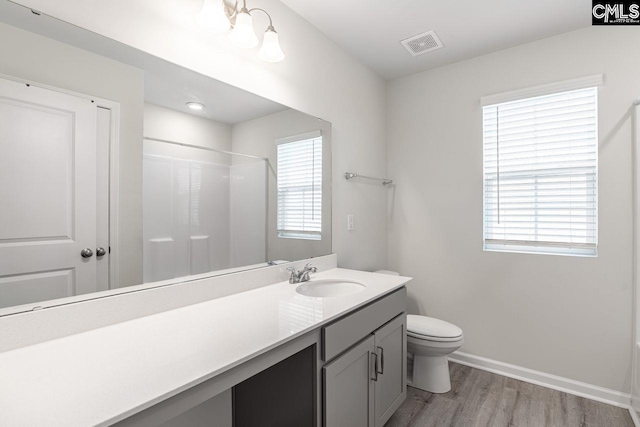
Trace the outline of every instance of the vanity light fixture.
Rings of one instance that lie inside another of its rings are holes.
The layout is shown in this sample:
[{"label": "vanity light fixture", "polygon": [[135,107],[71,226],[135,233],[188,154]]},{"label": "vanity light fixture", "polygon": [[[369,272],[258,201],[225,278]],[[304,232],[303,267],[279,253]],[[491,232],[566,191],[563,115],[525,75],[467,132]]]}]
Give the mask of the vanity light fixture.
[{"label": "vanity light fixture", "polygon": [[252,12],[257,11],[265,13],[269,19],[269,25],[266,30],[263,38],[262,45],[258,53],[259,58],[267,62],[281,62],[285,56],[280,46],[278,34],[274,28],[271,16],[264,9],[258,8],[247,9],[246,0],[236,0],[235,5],[231,7],[226,4],[224,0],[204,0],[201,12],[198,16],[197,21],[202,28],[215,33],[222,33],[232,28],[229,37],[230,42],[236,47],[248,49],[257,46],[260,42],[254,31]]},{"label": "vanity light fixture", "polygon": [[189,109],[197,111],[201,111],[205,108],[204,104],[203,104],[196,102],[188,102],[186,105]]}]

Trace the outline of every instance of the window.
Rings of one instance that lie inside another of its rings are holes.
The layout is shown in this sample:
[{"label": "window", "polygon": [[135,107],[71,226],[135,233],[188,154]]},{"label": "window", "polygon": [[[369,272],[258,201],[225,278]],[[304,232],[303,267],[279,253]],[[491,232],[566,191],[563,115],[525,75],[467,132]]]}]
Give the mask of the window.
[{"label": "window", "polygon": [[495,250],[596,256],[597,252],[597,161],[598,157],[597,118],[597,86],[483,106],[484,174],[484,250]]},{"label": "window", "polygon": [[277,226],[278,236],[282,238],[292,238],[312,240],[321,240],[322,192],[322,138],[319,131],[301,136],[279,140],[277,147]]}]

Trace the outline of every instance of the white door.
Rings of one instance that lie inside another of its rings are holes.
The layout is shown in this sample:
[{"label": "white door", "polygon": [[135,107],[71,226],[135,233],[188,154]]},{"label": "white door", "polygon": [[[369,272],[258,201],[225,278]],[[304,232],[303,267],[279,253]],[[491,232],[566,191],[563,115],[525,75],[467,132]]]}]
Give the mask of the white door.
[{"label": "white door", "polygon": [[[96,127],[97,107],[90,100],[7,80],[0,80],[0,308],[93,292],[97,290],[96,265]],[[81,251],[87,247],[94,255],[82,258]]]}]

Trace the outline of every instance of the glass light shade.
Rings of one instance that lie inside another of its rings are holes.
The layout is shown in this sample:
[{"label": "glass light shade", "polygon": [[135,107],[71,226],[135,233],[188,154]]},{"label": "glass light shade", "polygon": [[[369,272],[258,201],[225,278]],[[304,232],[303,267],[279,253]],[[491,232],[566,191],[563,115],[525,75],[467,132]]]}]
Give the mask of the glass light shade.
[{"label": "glass light shade", "polygon": [[214,33],[221,33],[227,31],[230,27],[230,23],[225,13],[225,9],[223,0],[204,0],[202,9],[197,18],[197,22],[200,27]]},{"label": "glass light shade", "polygon": [[278,33],[272,29],[268,29],[264,35],[263,42],[260,50],[257,56],[262,60],[268,62],[278,62],[282,61],[286,57],[280,46]]},{"label": "glass light shade", "polygon": [[258,45],[259,41],[254,31],[252,18],[250,14],[245,12],[237,13],[235,25],[229,36],[231,43],[237,47],[242,48],[252,48]]}]

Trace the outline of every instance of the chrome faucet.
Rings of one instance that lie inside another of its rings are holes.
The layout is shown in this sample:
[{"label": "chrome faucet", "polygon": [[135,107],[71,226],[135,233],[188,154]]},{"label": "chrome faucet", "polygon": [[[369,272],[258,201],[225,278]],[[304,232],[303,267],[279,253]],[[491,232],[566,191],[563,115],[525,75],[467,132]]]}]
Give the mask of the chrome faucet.
[{"label": "chrome faucet", "polygon": [[309,274],[317,272],[317,268],[312,266],[312,263],[308,263],[302,270],[298,271],[293,267],[288,267],[287,269],[291,274],[289,279],[289,283],[294,284],[305,282],[310,280]]}]

